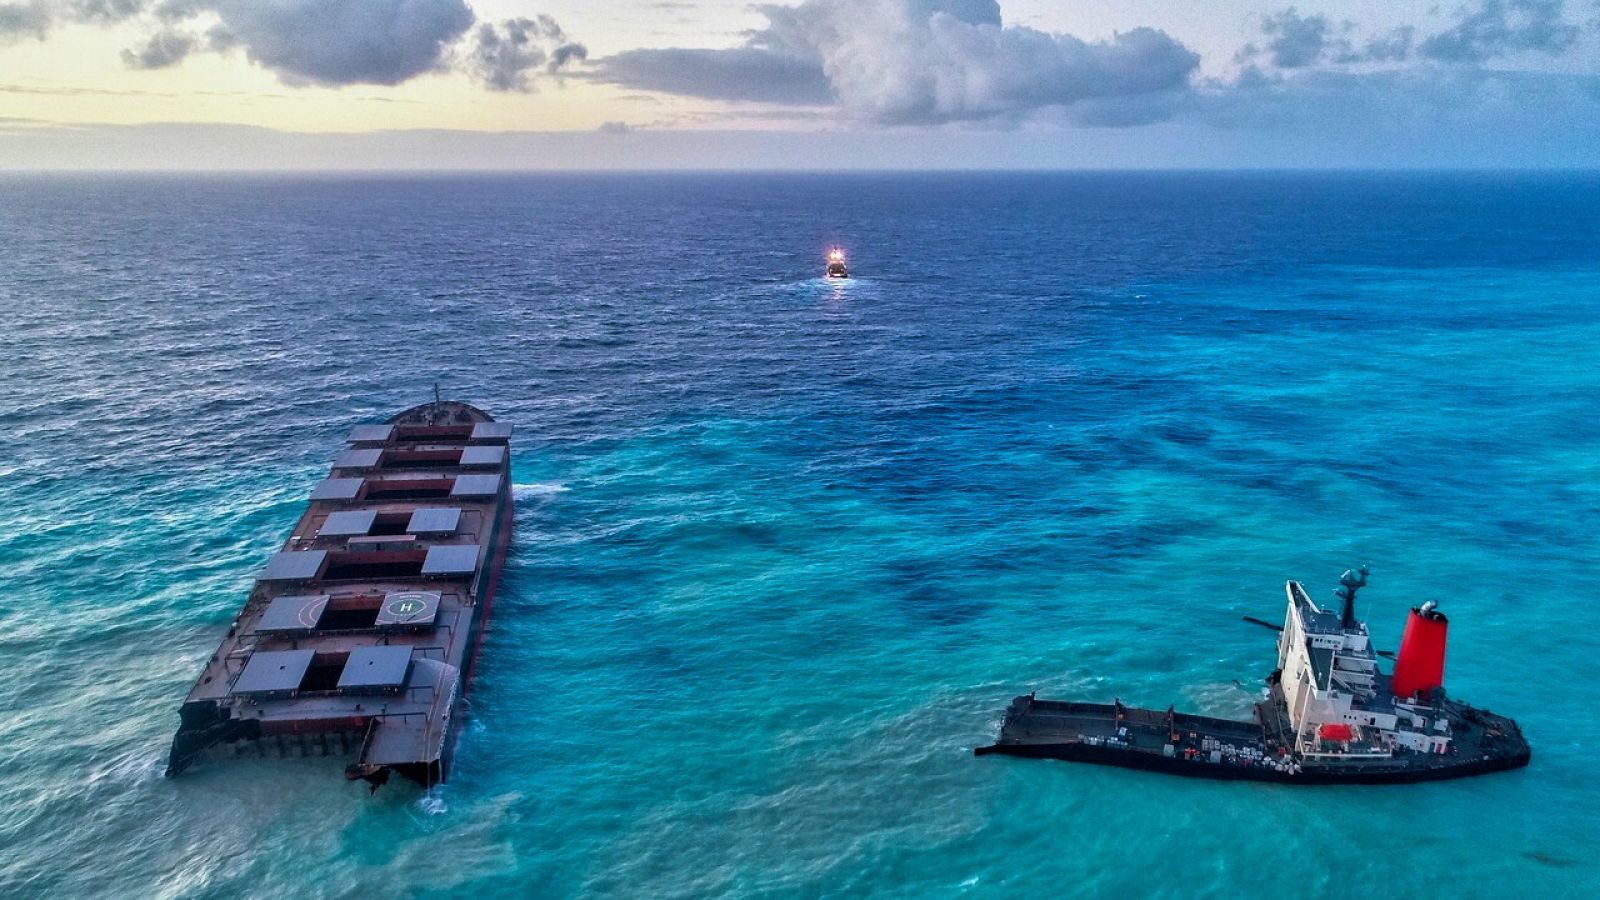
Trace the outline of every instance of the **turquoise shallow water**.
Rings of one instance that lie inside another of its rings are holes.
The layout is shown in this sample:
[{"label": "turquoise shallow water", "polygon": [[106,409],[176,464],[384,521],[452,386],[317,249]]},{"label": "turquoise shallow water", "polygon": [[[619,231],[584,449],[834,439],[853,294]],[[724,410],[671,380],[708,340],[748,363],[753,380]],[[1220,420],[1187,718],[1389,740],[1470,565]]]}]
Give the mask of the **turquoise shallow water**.
[{"label": "turquoise shallow water", "polygon": [[[138,896],[1262,896],[1587,896],[1600,888],[1600,715],[1585,698],[1600,671],[1595,557],[1600,548],[1599,181],[1589,176],[1039,176],[762,177],[758,176],[349,180],[104,178],[0,180],[0,299],[9,332],[0,370],[12,427],[0,464],[1,535],[0,894]],[[394,785],[371,797],[318,758],[204,767],[177,781],[159,777],[180,699],[350,426],[427,398],[433,382],[516,423],[517,537],[450,783],[427,794]],[[1197,782],[1062,763],[971,757],[1021,691],[1243,715],[1272,658],[1272,636],[1238,617],[1279,617],[1286,577],[1326,597],[1341,569],[1364,561],[1375,569],[1362,609],[1382,646],[1397,644],[1405,607],[1432,597],[1453,617],[1447,685],[1458,696],[1519,718],[1536,751],[1530,769],[1482,779],[1414,787],[1305,789]],[[852,247],[859,279],[830,285],[811,277],[829,241]]]}]

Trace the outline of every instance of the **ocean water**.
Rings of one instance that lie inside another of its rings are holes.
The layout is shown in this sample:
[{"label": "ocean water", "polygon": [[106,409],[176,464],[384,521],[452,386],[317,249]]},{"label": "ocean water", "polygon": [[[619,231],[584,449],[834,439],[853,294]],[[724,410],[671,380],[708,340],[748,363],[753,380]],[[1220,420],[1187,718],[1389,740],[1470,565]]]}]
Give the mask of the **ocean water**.
[{"label": "ocean water", "polygon": [[[1600,175],[1041,174],[1037,175],[402,177],[0,177],[0,389],[8,434],[0,446],[0,896],[1154,897],[1593,896],[1600,887],[1600,571]],[[174,781],[160,775],[178,704],[350,427],[431,397],[433,384],[515,423],[517,534],[450,783],[427,793],[397,782],[371,796],[323,758],[208,765]],[[1202,782],[1067,763],[970,756],[993,735],[1008,699],[1024,692],[1244,715],[1273,656],[1273,636],[1239,617],[1279,618],[1287,577],[1328,599],[1340,570],[1363,562],[1374,567],[1361,607],[1381,646],[1395,647],[1408,605],[1436,598],[1453,619],[1446,684],[1457,696],[1519,718],[1535,750],[1527,770],[1452,783],[1392,788],[1307,788]],[[823,248],[849,247],[857,279],[818,280]]]}]

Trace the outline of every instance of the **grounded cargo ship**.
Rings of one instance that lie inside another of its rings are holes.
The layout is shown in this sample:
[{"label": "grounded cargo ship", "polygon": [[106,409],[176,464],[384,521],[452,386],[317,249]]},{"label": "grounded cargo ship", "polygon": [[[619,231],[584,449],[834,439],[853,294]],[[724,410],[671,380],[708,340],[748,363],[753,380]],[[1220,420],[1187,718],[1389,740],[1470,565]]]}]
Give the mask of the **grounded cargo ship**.
[{"label": "grounded cargo ship", "polygon": [[1448,620],[1430,601],[1410,611],[1392,675],[1379,670],[1366,626],[1354,616],[1355,593],[1367,582],[1367,569],[1341,578],[1342,613],[1318,609],[1298,582],[1287,583],[1287,613],[1279,637],[1277,666],[1249,722],[1108,704],[1037,700],[1033,694],[1016,698],[1006,712],[997,743],[975,750],[976,755],[997,754],[1081,761],[1197,777],[1307,784],[1386,784],[1448,779],[1522,767],[1529,763],[1531,750],[1514,720],[1449,699],[1442,688]]},{"label": "grounded cargo ship", "polygon": [[513,517],[509,472],[510,426],[465,403],[438,401],[409,409],[384,423],[357,426],[286,542],[259,575],[251,594],[181,708],[181,724],[172,745],[166,774],[174,776],[204,758],[271,755],[354,757],[345,774],[377,788],[394,772],[428,787],[447,776],[454,734],[511,539]]}]

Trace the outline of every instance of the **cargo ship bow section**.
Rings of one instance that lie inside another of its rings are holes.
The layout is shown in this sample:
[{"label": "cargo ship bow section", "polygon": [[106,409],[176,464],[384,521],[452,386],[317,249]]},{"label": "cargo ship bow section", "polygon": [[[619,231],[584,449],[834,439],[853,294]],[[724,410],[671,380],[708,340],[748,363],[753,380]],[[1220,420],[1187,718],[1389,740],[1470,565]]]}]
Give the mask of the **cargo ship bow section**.
[{"label": "cargo ship bow section", "polygon": [[409,409],[387,422],[356,426],[283,547],[259,574],[248,600],[185,700],[166,773],[174,776],[203,759],[255,756],[342,756],[348,778],[367,780],[374,790],[394,772],[426,786],[446,779],[457,725],[511,539],[510,426],[465,403],[436,402]]}]

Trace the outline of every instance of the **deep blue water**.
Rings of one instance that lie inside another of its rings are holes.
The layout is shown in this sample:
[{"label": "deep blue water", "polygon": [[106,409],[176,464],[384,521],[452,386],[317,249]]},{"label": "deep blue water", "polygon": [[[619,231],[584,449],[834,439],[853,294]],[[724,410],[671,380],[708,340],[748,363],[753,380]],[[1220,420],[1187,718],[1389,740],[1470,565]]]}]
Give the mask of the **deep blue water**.
[{"label": "deep blue water", "polygon": [[[1600,711],[1591,700],[1600,665],[1600,175],[1081,174],[1072,176],[0,177],[0,387],[8,430],[0,452],[0,895],[233,896],[1410,896],[1587,896],[1600,889]],[[350,427],[431,397],[434,383],[516,424],[517,537],[451,782],[428,795],[396,784],[371,797],[320,759],[206,766],[177,781],[159,775],[180,700]],[[1406,606],[1436,598],[1453,619],[1447,686],[1458,696],[1519,718],[1536,751],[1528,770],[1427,787],[1314,789],[1196,782],[1072,764],[971,757],[1021,691],[1243,715],[1273,656],[1273,637],[1239,616],[1279,617],[1287,577],[1325,598],[1342,568],[1365,562],[1375,570],[1362,607],[1381,646],[1395,646]],[[835,241],[850,248],[856,280],[817,280],[822,250]]]}]

